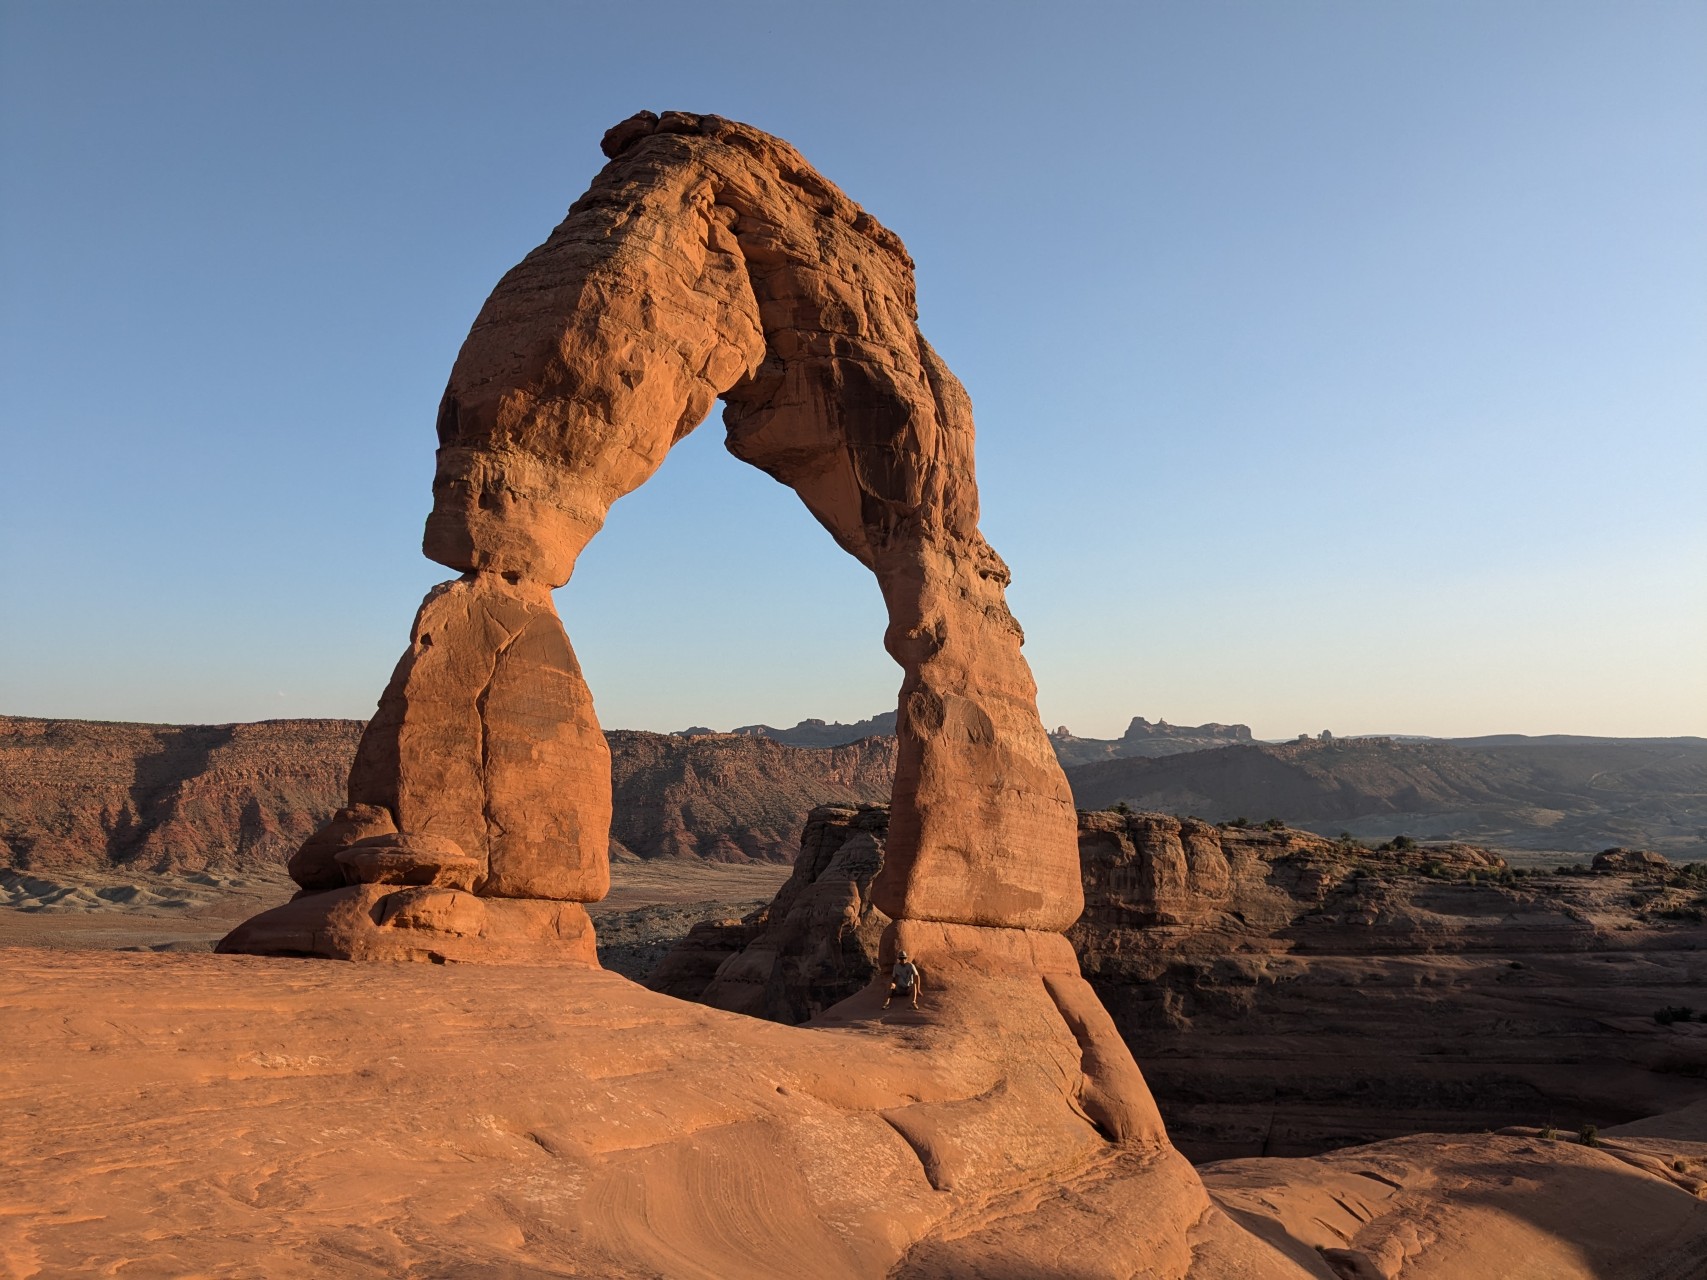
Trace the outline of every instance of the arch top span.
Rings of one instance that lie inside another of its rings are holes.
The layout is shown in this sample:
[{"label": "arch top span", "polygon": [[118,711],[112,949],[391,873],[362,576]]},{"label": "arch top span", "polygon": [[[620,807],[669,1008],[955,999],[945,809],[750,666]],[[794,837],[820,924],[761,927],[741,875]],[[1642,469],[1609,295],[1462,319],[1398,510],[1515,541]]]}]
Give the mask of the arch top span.
[{"label": "arch top span", "polygon": [[813,170],[788,143],[719,117],[672,112],[632,116],[604,137],[609,163],[548,239],[504,277],[485,304],[453,368],[440,413],[440,461],[425,542],[427,555],[461,571],[493,568],[561,585],[615,498],[638,487],[722,396],[730,450],[794,488],[841,545],[869,565],[897,526],[925,520],[975,537],[978,515],[967,397],[918,331],[912,262],[898,238]]},{"label": "arch top span", "polygon": [[884,645],[903,670],[897,721],[899,748],[887,862],[873,894],[895,921],[1062,931],[1082,909],[1072,798],[1039,719],[1020,631],[1004,601],[1009,572],[979,532],[970,398],[918,329],[912,262],[900,240],[817,172],[788,143],[721,117],[669,112],[633,116],[604,135],[608,163],[550,236],[502,278],[482,308],[454,364],[438,418],[438,461],[423,551],[463,575],[433,591],[357,753],[345,827],[313,838],[292,866],[307,888],[330,888],[348,879],[338,851],[372,824],[406,844],[416,834],[449,841],[483,870],[473,890],[481,899],[595,900],[608,886],[609,760],[588,690],[550,601],[616,499],[640,486],[721,398],[728,450],[792,488],[839,545],[874,571],[889,613]]}]

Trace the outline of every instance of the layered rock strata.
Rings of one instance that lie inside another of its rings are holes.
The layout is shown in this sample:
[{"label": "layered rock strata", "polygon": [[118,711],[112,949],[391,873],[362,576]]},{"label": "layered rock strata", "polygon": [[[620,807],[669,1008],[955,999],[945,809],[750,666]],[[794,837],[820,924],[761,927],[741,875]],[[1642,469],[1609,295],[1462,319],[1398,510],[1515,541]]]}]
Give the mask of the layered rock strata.
[{"label": "layered rock strata", "polygon": [[362,723],[348,720],[290,720],[240,724],[183,726],[0,717],[0,858],[6,866],[27,872],[98,871],[119,867],[156,872],[248,871],[276,867],[339,808]]},{"label": "layered rock strata", "polygon": [[[154,873],[262,873],[297,859],[300,884],[320,889],[344,883],[331,863],[340,849],[364,837],[394,829],[389,810],[347,803],[349,772],[365,723],[352,720],[284,720],[216,726],[175,726],[0,717],[0,867],[38,874],[144,871]],[[807,813],[821,803],[884,802],[889,796],[897,749],[894,737],[875,737],[832,748],[812,749],[745,735],[708,734],[691,738],[639,731],[606,731],[612,778],[611,856],[743,862],[792,862]]]}]

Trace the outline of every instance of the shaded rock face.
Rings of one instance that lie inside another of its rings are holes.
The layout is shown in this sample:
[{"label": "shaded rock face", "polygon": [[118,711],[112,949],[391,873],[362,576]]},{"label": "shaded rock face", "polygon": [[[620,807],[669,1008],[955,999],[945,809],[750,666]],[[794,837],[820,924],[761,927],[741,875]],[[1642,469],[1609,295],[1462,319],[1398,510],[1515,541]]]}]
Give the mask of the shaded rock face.
[{"label": "shaded rock face", "polygon": [[792,875],[771,903],[739,921],[711,921],[696,925],[647,978],[652,989],[723,1009],[792,1024],[803,1022],[865,987],[876,974],[882,936],[891,919],[872,902],[872,885],[881,869],[889,819],[887,807],[871,805],[859,807],[824,806],[809,814]]},{"label": "shaded rock face", "polygon": [[[1707,1086],[1707,1023],[1655,1023],[1654,1010],[1688,1005],[1707,975],[1706,880],[1683,873],[1662,884],[1647,868],[1596,875],[1510,875],[1498,855],[1466,845],[1375,851],[1292,830],[1224,827],[1152,813],[1078,815],[1086,913],[1068,934],[1084,973],[1147,1074],[1176,1143],[1196,1158],[1312,1152],[1424,1130],[1478,1130],[1516,1123],[1602,1126],[1692,1103]],[[870,854],[837,863],[837,853],[857,832],[882,849],[883,809],[815,811],[790,885],[770,906],[743,919],[698,925],[654,971],[648,985],[687,998],[784,1022],[800,1022],[843,990],[881,971],[865,889],[872,871]]]},{"label": "shaded rock face", "polygon": [[855,805],[888,801],[898,746],[893,738],[872,738],[837,747],[818,749],[783,745],[764,737],[721,734],[684,737],[614,730],[606,735],[611,747],[615,808],[611,837],[621,850],[643,857],[696,857],[720,862],[791,861],[798,850],[802,825],[815,807],[828,802]]},{"label": "shaded rock face", "polygon": [[605,135],[609,163],[551,236],[498,283],[460,351],[440,408],[438,464],[422,550],[463,576],[430,592],[351,769],[349,804],[387,810],[400,834],[441,836],[487,867],[480,896],[595,901],[608,890],[609,761],[587,687],[550,602],[615,500],[643,483],[721,397],[729,451],[793,488],[837,542],[874,572],[890,613],[884,645],[902,668],[890,850],[873,898],[891,918],[1059,932],[1082,908],[1068,787],[1035,712],[1035,689],[1004,594],[1009,572],[979,532],[970,399],[919,332],[911,261],[900,242],[777,139],[718,117],[641,113]]}]

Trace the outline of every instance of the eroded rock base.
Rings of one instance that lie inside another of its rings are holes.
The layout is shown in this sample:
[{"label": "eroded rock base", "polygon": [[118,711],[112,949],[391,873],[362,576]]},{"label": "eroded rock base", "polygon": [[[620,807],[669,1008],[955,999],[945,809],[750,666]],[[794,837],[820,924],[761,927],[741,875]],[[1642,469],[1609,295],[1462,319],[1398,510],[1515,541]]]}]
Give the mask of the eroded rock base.
[{"label": "eroded rock base", "polygon": [[282,906],[253,917],[226,936],[217,947],[219,953],[317,957],[342,960],[472,964],[562,965],[599,968],[593,924],[582,904],[546,899],[484,898],[462,889],[441,886],[359,883],[320,893],[304,894]]}]

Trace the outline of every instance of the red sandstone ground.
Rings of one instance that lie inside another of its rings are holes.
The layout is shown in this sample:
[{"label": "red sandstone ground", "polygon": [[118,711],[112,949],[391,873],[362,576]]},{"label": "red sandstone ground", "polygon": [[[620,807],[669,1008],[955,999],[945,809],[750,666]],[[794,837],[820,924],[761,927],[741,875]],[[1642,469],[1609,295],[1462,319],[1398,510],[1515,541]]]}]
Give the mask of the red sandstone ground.
[{"label": "red sandstone ground", "polygon": [[[0,1266],[12,1276],[447,1277],[1073,1277],[1401,1277],[1405,1280],[1687,1280],[1707,1250],[1707,1206],[1699,1199],[1707,1136],[1698,1114],[1632,1126],[1601,1149],[1525,1134],[1406,1139],[1310,1160],[1245,1160],[1205,1169],[1206,1199],[1182,1162],[1082,1141],[980,1194],[952,1189],[885,1118],[1027,1088],[991,1050],[916,1015],[860,1016],[838,1029],[793,1029],[668,999],[607,973],[559,969],[366,965],[240,957],[138,955],[0,949],[0,1150]],[[1012,1160],[1033,1140],[1015,1117],[957,1145],[960,1161]]]}]

